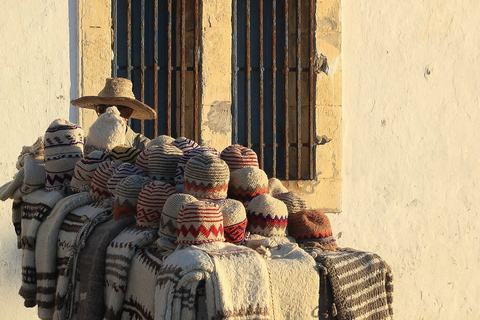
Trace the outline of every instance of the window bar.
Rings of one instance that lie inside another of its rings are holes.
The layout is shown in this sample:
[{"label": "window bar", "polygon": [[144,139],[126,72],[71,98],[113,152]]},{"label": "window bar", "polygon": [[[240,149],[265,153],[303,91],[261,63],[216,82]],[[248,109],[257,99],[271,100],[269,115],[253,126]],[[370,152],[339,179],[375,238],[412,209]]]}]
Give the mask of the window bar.
[{"label": "window bar", "polygon": [[310,177],[309,177],[312,181],[314,178],[314,154],[313,150],[314,142],[314,120],[315,122],[314,113],[314,102],[315,92],[314,79],[315,75],[313,71],[314,67],[315,47],[315,25],[314,23],[316,8],[315,0],[310,0],[310,27],[309,38],[310,54],[309,77],[309,107],[310,111],[309,122],[309,136],[310,140],[309,143]]},{"label": "window bar", "polygon": [[264,169],[264,115],[263,117],[264,109],[264,64],[263,57],[264,53],[263,38],[264,37],[263,32],[263,0],[259,0],[259,40],[260,52],[259,56],[260,72],[259,105],[259,118],[260,122],[259,135],[259,160],[260,168]]},{"label": "window bar", "polygon": [[[141,88],[140,99],[143,103],[145,98],[145,96],[144,98],[145,92],[145,84],[144,80],[145,76],[145,41],[145,0],[142,0],[141,3],[141,49],[140,47],[141,53],[140,52],[141,60],[140,80]],[[140,120],[140,131],[143,135],[145,130],[144,125],[144,120]]]},{"label": "window bar", "polygon": [[133,69],[132,62],[132,41],[131,43],[132,37],[132,20],[131,22],[132,16],[131,18],[132,10],[132,5],[131,0],[128,0],[127,3],[127,56],[127,76],[130,81],[131,79],[131,73]]},{"label": "window bar", "polygon": [[195,30],[194,66],[194,117],[193,121],[194,131],[194,141],[200,141],[198,123],[199,125],[199,69],[200,51],[199,40],[200,30],[199,1],[201,0],[195,0]]},{"label": "window bar", "polygon": [[273,161],[272,165],[273,177],[277,176],[276,175],[276,149],[277,145],[276,136],[276,74],[277,70],[276,61],[276,0],[273,0],[272,3],[272,117],[273,123],[272,121],[273,137]]},{"label": "window bar", "polygon": [[246,63],[247,85],[247,147],[251,149],[251,89],[251,62],[250,45],[251,47],[250,38],[250,34],[251,28],[250,24],[251,20],[250,11],[250,0],[247,0],[246,3]]},{"label": "window bar", "polygon": [[297,56],[296,63],[297,64],[296,77],[297,82],[296,85],[296,95],[297,101],[296,105],[297,111],[297,179],[301,179],[301,166],[302,136],[302,125],[301,123],[302,119],[302,115],[301,108],[302,110],[301,91],[301,76],[302,74],[301,57],[301,0],[297,0],[296,25],[296,52]]},{"label": "window bar", "polygon": [[158,35],[158,1],[154,1],[154,28],[155,32],[154,39],[154,52],[153,85],[154,90],[153,91],[153,107],[157,114],[157,118],[154,119],[154,137],[158,137],[158,117],[159,113],[158,106],[158,74],[159,70],[158,59],[158,40],[159,42]]},{"label": "window bar", "polygon": [[167,41],[167,111],[167,135],[172,135],[171,111],[172,105],[172,83],[171,85],[172,79],[172,0],[168,0],[168,23],[167,32],[168,36]]},{"label": "window bar", "polygon": [[186,0],[182,0],[181,5],[181,59],[180,82],[181,91],[180,102],[180,135],[185,137],[185,109],[186,99],[185,95],[186,91],[185,82],[185,75],[186,65],[185,48],[186,44],[185,38],[186,12]]},{"label": "window bar", "polygon": [[113,25],[114,33],[113,37],[114,37],[113,41],[114,49],[114,64],[112,77],[117,77],[118,61],[117,53],[118,51],[118,15],[117,11],[118,5],[118,0],[114,0],[113,3]]},{"label": "window bar", "polygon": [[285,179],[289,181],[289,150],[290,146],[289,139],[289,117],[288,113],[289,105],[289,98],[288,94],[289,86],[289,55],[288,51],[289,41],[288,42],[289,34],[289,25],[288,20],[289,16],[288,7],[288,0],[285,0],[285,4],[284,15],[285,24],[284,55],[284,102],[285,124]]},{"label": "window bar", "polygon": [[233,68],[232,73],[232,78],[233,90],[232,95],[233,131],[233,141],[235,144],[238,143],[238,54],[237,50],[238,44],[238,26],[237,15],[238,13],[237,0],[232,0],[232,23],[233,27],[232,48],[232,64]]}]

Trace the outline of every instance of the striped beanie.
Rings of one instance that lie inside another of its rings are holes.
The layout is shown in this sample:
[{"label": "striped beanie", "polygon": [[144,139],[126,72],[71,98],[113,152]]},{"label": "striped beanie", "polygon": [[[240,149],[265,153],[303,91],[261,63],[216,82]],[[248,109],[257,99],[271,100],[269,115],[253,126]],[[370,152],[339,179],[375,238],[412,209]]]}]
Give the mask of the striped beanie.
[{"label": "striped beanie", "polygon": [[288,225],[289,235],[295,238],[297,242],[306,244],[313,241],[315,243],[325,250],[335,250],[337,247],[336,241],[333,236],[330,222],[325,213],[317,209],[311,209],[299,211],[290,215]]},{"label": "striped beanie", "polygon": [[292,191],[287,191],[289,192],[275,194],[274,197],[284,202],[287,207],[288,212],[290,217],[291,213],[295,213],[299,211],[307,209],[307,205],[305,200]]},{"label": "striped beanie", "polygon": [[269,237],[276,236],[286,236],[286,230],[288,219],[288,213],[286,205],[281,201],[266,193],[258,196],[253,199],[248,206],[246,212],[248,221],[247,230],[254,234],[258,234]]},{"label": "striped beanie", "polygon": [[77,161],[83,157],[83,146],[84,142],[83,131],[81,127],[64,119],[56,119],[48,127],[44,135],[44,153],[45,175],[45,191],[66,191],[69,187],[74,173],[74,169]]},{"label": "striped beanie", "polygon": [[224,242],[223,218],[219,206],[214,203],[206,201],[197,201],[188,203],[182,205],[179,211],[177,221],[177,237],[176,244],[186,244],[191,245],[215,242]]},{"label": "striped beanie", "polygon": [[255,167],[259,167],[257,155],[253,150],[244,146],[238,144],[234,144],[225,148],[221,153],[221,157],[228,165],[231,171],[251,166]]},{"label": "striped beanie", "polygon": [[142,151],[138,149],[137,148],[125,145],[116,145],[109,153],[111,161],[112,160],[118,160],[124,162],[135,164],[136,159],[139,154]]},{"label": "striped beanie", "polygon": [[171,144],[175,146],[184,152],[186,152],[192,149],[198,148],[199,146],[200,145],[196,142],[192,140],[185,137],[180,137],[171,142]]},{"label": "striped beanie", "polygon": [[108,154],[101,151],[94,151],[82,159],[77,161],[74,171],[73,177],[71,181],[71,187],[72,191],[77,192],[89,191],[91,182],[96,169],[101,163],[108,159]]},{"label": "striped beanie", "polygon": [[117,185],[115,189],[114,204],[114,219],[121,219],[130,216],[136,216],[136,211],[138,196],[141,191],[143,187],[151,181],[149,178],[138,175],[130,175],[120,181]]},{"label": "striped beanie", "polygon": [[191,202],[197,201],[197,199],[191,195],[179,193],[170,196],[166,201],[163,207],[160,217],[159,227],[158,234],[160,238],[166,239],[172,242],[176,242],[177,232],[177,221],[178,213],[182,205]]},{"label": "striped beanie", "polygon": [[149,157],[151,149],[158,147],[159,146],[155,145],[145,149],[139,153],[137,157],[136,156],[135,165],[137,166],[143,170],[145,174],[148,174],[148,169]]},{"label": "striped beanie", "polygon": [[117,185],[120,181],[128,176],[133,175],[137,175],[144,176],[144,174],[142,170],[133,164],[126,162],[128,163],[121,163],[115,170],[107,182],[107,188],[111,195],[113,196],[115,192],[115,189]]},{"label": "striped beanie", "polygon": [[149,141],[146,146],[147,148],[156,145],[170,144],[175,140],[173,137],[166,135],[161,135]]},{"label": "striped beanie", "polygon": [[108,181],[113,174],[117,166],[122,163],[118,161],[112,161],[108,159],[101,163],[96,169],[92,178],[90,189],[90,195],[98,201],[102,201],[111,198],[111,194],[108,190],[107,185]]},{"label": "striped beanie", "polygon": [[245,234],[247,225],[247,221],[246,212],[244,205],[240,202],[236,200],[227,198],[220,204],[220,208],[223,216],[223,221],[225,241],[236,244],[242,242],[245,238]]},{"label": "striped beanie", "polygon": [[198,148],[192,149],[188,151],[184,152],[178,163],[176,170],[175,177],[175,185],[177,189],[181,192],[183,191],[184,173],[186,164],[188,160],[200,154],[208,152],[217,156],[218,157],[220,156],[217,150],[211,147],[205,146],[199,146]]},{"label": "striped beanie", "polygon": [[151,179],[165,181],[169,183],[174,183],[175,172],[177,167],[178,162],[182,156],[183,152],[175,146],[171,145],[162,145],[150,148],[150,152],[148,162],[148,174]]},{"label": "striped beanie", "polygon": [[120,117],[120,113],[115,106],[112,106],[107,108],[106,112],[99,116],[95,122],[90,127],[86,139],[86,149],[89,153],[94,150],[98,150],[111,151],[116,145],[125,145],[126,129],[126,125],[124,120]]},{"label": "striped beanie", "polygon": [[232,171],[230,175],[230,180],[228,190],[228,197],[234,199],[238,200],[243,203],[246,208],[251,200],[257,196],[268,192],[268,176],[262,169],[255,167],[244,167],[244,168]]},{"label": "striped beanie", "polygon": [[222,199],[227,197],[228,186],[230,175],[228,165],[223,160],[212,154],[208,153],[204,153],[189,159],[185,167],[184,178],[184,185],[183,192],[194,196],[198,198],[207,199]]},{"label": "striped beanie", "polygon": [[288,192],[288,190],[282,183],[279,179],[275,178],[270,178],[268,182],[268,186],[269,194],[273,195],[273,196],[278,193],[283,193]]},{"label": "striped beanie", "polygon": [[159,181],[152,181],[144,186],[138,195],[137,206],[137,217],[136,224],[140,227],[146,228],[154,226],[158,226],[160,219],[161,212],[166,201],[170,196],[176,193],[175,187],[165,182]]}]

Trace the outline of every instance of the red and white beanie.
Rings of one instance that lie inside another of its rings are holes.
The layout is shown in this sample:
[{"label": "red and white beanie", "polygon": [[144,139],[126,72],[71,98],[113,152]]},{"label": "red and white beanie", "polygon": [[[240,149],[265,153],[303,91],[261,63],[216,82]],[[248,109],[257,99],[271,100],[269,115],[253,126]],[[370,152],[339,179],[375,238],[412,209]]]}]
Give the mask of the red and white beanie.
[{"label": "red and white beanie", "polygon": [[177,166],[178,162],[184,153],[178,148],[172,145],[166,144],[150,148],[149,154],[148,165],[148,174],[151,179],[156,180],[164,181],[169,183],[174,184],[175,173]]},{"label": "red and white beanie", "polygon": [[115,169],[122,163],[119,161],[111,161],[108,159],[100,164],[96,169],[92,178],[90,189],[90,195],[98,201],[103,201],[111,198],[111,194],[108,190],[107,185],[108,181],[115,171]]},{"label": "red and white beanie", "polygon": [[181,193],[177,193],[170,196],[166,201],[163,207],[160,217],[159,227],[158,234],[160,238],[175,242],[177,237],[177,221],[178,213],[182,205],[191,202],[197,201],[197,199],[191,195]]},{"label": "red and white beanie", "polygon": [[232,199],[227,198],[219,204],[223,217],[223,221],[225,241],[236,244],[241,242],[245,239],[247,223],[246,210],[243,204],[239,201]]},{"label": "red and white beanie", "polygon": [[108,159],[108,154],[101,151],[94,151],[82,159],[77,161],[74,171],[73,177],[71,181],[71,187],[72,191],[77,192],[89,191],[92,179],[96,169],[101,163]]},{"label": "red and white beanie", "polygon": [[149,157],[151,149],[154,148],[158,147],[158,145],[154,145],[154,146],[149,147],[140,152],[135,161],[135,165],[142,169],[144,172],[144,173],[148,175],[148,169]]},{"label": "red and white beanie", "polygon": [[176,193],[176,189],[171,184],[160,181],[152,181],[143,187],[138,196],[137,205],[137,216],[136,225],[143,228],[158,226],[163,207],[167,199],[172,195]]},{"label": "red and white beanie", "polygon": [[215,155],[218,157],[220,156],[217,150],[214,148],[206,146],[199,146],[198,148],[192,149],[188,151],[184,152],[178,163],[175,175],[175,186],[179,192],[183,192],[184,174],[186,164],[189,160],[195,156],[205,153],[210,153]]},{"label": "red and white beanie", "polygon": [[144,186],[151,182],[150,178],[139,175],[130,175],[120,181],[117,185],[115,189],[114,204],[114,219],[121,219],[130,216],[136,216],[136,212],[138,199],[138,196]]},{"label": "red and white beanie", "polygon": [[255,167],[244,167],[244,168],[232,171],[230,175],[230,180],[228,190],[228,197],[234,199],[238,200],[243,203],[246,208],[252,199],[268,192],[268,176],[262,169]]},{"label": "red and white beanie", "polygon": [[324,250],[335,250],[337,247],[336,241],[332,233],[331,225],[329,219],[324,212],[318,209],[309,209],[296,212],[289,216],[289,226],[288,224],[289,235],[296,239],[298,243],[309,245],[313,243],[317,246],[321,247]]},{"label": "red and white beanie", "polygon": [[177,221],[177,237],[176,244],[183,244],[192,245],[216,242],[224,242],[223,217],[218,205],[212,202],[204,201],[196,201],[182,205],[179,211]]},{"label": "red and white beanie", "polygon": [[288,220],[288,211],[286,206],[282,201],[277,199],[267,193],[255,197],[250,203],[247,208],[247,217],[248,221],[247,230],[254,234],[262,235],[267,237],[278,236],[286,236],[286,231]]},{"label": "red and white beanie", "polygon": [[228,185],[230,177],[230,174],[228,166],[224,161],[215,155],[208,153],[204,153],[189,159],[185,167],[183,192],[202,199],[223,199],[227,197]]},{"label": "red and white beanie", "polygon": [[258,158],[256,153],[251,149],[247,147],[238,144],[234,144],[225,148],[221,153],[220,157],[226,162],[230,169],[230,171],[236,170],[251,166],[255,167],[259,167]]},{"label": "red and white beanie", "polygon": [[111,195],[113,196],[115,193],[115,189],[117,185],[120,181],[128,176],[133,175],[137,175],[144,176],[144,172],[141,169],[136,166],[132,164],[127,162],[128,163],[123,163],[118,166],[107,182],[107,188]]}]

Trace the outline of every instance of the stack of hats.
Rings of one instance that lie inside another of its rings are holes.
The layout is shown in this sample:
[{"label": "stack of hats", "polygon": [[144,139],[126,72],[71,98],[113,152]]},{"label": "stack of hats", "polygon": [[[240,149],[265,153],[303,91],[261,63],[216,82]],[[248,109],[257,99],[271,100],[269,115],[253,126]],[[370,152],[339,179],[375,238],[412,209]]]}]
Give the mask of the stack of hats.
[{"label": "stack of hats", "polygon": [[268,192],[268,177],[265,172],[257,167],[244,167],[244,168],[235,170],[231,172],[228,190],[228,194],[229,198],[236,199],[243,203],[246,208],[252,199]]},{"label": "stack of hats", "polygon": [[89,191],[92,179],[96,169],[103,162],[108,159],[108,154],[101,151],[93,151],[84,158],[77,161],[74,171],[73,177],[71,181],[71,187],[72,191],[76,192],[80,192]]},{"label": "stack of hats", "polygon": [[241,169],[245,167],[259,167],[257,155],[253,150],[241,145],[235,144],[225,148],[221,153],[220,157],[226,162],[230,169],[230,171]]},{"label": "stack of hats", "polygon": [[217,150],[211,147],[205,146],[199,146],[198,148],[192,149],[184,152],[178,163],[175,175],[175,186],[179,192],[183,192],[184,175],[185,167],[187,162],[193,157],[207,152],[215,155],[218,157],[219,155]]},{"label": "stack of hats", "polygon": [[227,197],[228,186],[230,175],[228,166],[225,162],[215,155],[208,153],[204,153],[189,159],[185,167],[183,192],[202,199],[223,199]]},{"label": "stack of hats", "polygon": [[132,147],[125,145],[117,145],[111,150],[109,154],[111,160],[118,160],[123,162],[127,162],[133,164],[135,164],[136,159],[139,154],[141,150],[134,147]]},{"label": "stack of hats", "polygon": [[162,212],[160,217],[159,228],[158,232],[159,238],[167,240],[175,243],[177,236],[177,221],[178,213],[182,205],[188,203],[197,201],[197,199],[191,195],[187,194],[178,193],[170,196],[166,201],[163,207]]},{"label": "stack of hats", "polygon": [[247,223],[246,210],[243,204],[237,200],[231,199],[226,199],[220,203],[220,207],[223,217],[223,222],[225,241],[236,244],[241,243],[245,239]]},{"label": "stack of hats", "polygon": [[325,250],[336,250],[337,245],[332,233],[330,222],[325,213],[317,209],[311,209],[309,210],[305,210],[299,211],[290,215],[288,226],[289,235],[295,238],[297,242],[309,246],[317,246]]},{"label": "stack of hats", "polygon": [[81,127],[64,119],[56,119],[50,125],[46,131],[44,137],[44,152],[45,174],[45,190],[50,191],[57,190],[61,192],[67,191],[74,173],[74,169],[77,161],[83,157],[83,131]]},{"label": "stack of hats", "polygon": [[113,196],[115,192],[115,189],[118,183],[123,179],[131,175],[138,175],[143,176],[144,174],[142,170],[136,166],[130,163],[126,162],[119,165],[115,170],[107,182],[107,188],[111,195]]},{"label": "stack of hats", "polygon": [[253,199],[248,206],[246,212],[248,221],[247,230],[251,232],[251,234],[257,234],[268,237],[275,237],[273,236],[281,237],[286,236],[286,229],[288,221],[288,213],[286,205],[281,201],[271,196],[271,195],[267,193],[258,196]]},{"label": "stack of hats", "polygon": [[149,183],[151,179],[144,177],[140,175],[130,175],[120,181],[117,185],[115,189],[114,202],[114,215],[115,219],[121,219],[130,216],[135,216],[137,207],[138,197],[143,187]]},{"label": "stack of hats", "polygon": [[217,204],[206,201],[194,201],[182,205],[178,213],[177,224],[177,236],[176,243],[186,245],[195,245],[214,242],[224,242],[225,240],[224,236],[222,212]]},{"label": "stack of hats", "polygon": [[175,187],[165,182],[159,181],[152,181],[144,186],[138,195],[137,208],[137,220],[136,222],[137,226],[144,228],[158,226],[163,208],[166,201],[169,197],[176,193]]},{"label": "stack of hats", "polygon": [[125,144],[126,130],[126,122],[120,117],[120,113],[115,106],[112,106],[107,108],[106,112],[99,116],[95,122],[91,126],[86,137],[86,152],[90,152],[96,150],[110,151],[116,146]]},{"label": "stack of hats", "polygon": [[175,172],[179,161],[183,154],[182,150],[172,145],[166,144],[153,147],[149,148],[148,169],[148,174],[151,179],[165,181],[169,183],[174,184]]},{"label": "stack of hats", "polygon": [[171,144],[175,146],[184,152],[186,152],[190,150],[195,149],[199,147],[199,144],[196,142],[192,140],[185,137],[180,137],[171,142]]}]

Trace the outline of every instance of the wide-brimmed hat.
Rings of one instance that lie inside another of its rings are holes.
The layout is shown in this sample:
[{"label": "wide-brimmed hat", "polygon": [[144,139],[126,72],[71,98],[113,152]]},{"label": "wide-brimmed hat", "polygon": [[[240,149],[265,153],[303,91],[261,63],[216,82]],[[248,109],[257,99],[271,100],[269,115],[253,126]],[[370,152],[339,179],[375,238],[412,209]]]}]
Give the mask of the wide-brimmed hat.
[{"label": "wide-brimmed hat", "polygon": [[123,78],[107,78],[106,80],[105,87],[101,90],[97,96],[85,96],[71,101],[71,104],[82,108],[95,109],[95,105],[106,105],[125,106],[134,110],[130,118],[141,119],[156,119],[156,112],[149,106],[136,99],[132,89],[133,87],[132,83],[129,79]]}]

